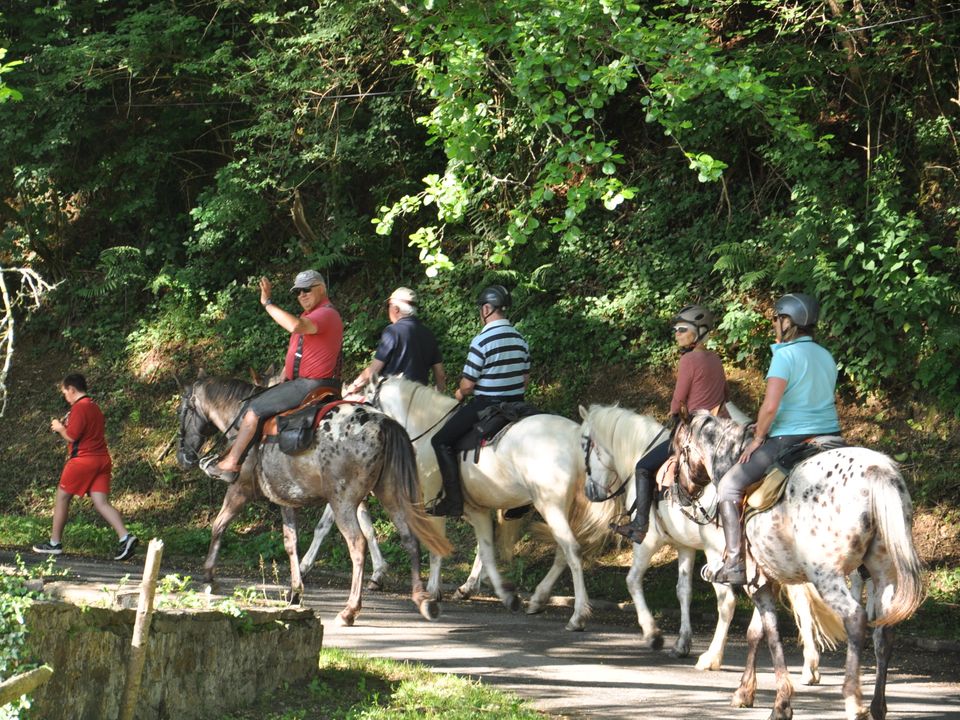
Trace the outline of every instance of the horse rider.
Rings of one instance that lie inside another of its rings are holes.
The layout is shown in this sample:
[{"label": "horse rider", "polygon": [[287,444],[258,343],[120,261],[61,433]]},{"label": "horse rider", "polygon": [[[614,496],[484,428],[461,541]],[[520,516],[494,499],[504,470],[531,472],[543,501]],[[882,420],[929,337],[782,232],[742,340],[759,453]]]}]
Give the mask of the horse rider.
[{"label": "horse rider", "polygon": [[819,314],[819,304],[814,297],[801,293],[789,293],[777,300],[774,309],[775,344],[771,345],[772,355],[763,402],[759,410],[753,438],[733,467],[723,475],[718,484],[718,507],[726,543],[725,562],[712,578],[711,582],[739,585],[746,584],[741,510],[749,488],[758,483],[783,450],[814,436],[840,433],[840,427],[835,401],[835,390],[838,372],[837,364],[829,351],[814,341],[814,333]]},{"label": "horse rider", "polygon": [[432,369],[435,388],[440,392],[445,392],[446,378],[442,357],[435,335],[417,317],[417,298],[414,291],[405,287],[398,287],[387,300],[387,311],[390,323],[383,331],[373,359],[370,363],[345,390],[345,395],[357,392],[375,375],[388,376],[401,375],[427,386]]},{"label": "horse rider", "polygon": [[[682,410],[690,413],[704,409],[722,417],[728,417],[725,405],[728,389],[720,355],[704,347],[708,336],[714,325],[714,315],[707,309],[698,305],[688,305],[679,311],[672,319],[674,337],[680,352],[675,387],[670,407],[671,427],[675,427]],[[636,503],[636,514],[630,523],[619,525],[611,523],[611,529],[635,543],[642,543],[648,531],[650,510],[655,488],[656,473],[670,455],[670,437],[665,437],[661,442],[646,452],[637,463],[635,471]]]},{"label": "horse rider", "polygon": [[[478,298],[479,313],[483,328],[471,341],[461,379],[454,396],[462,404],[431,440],[442,479],[442,493],[427,510],[429,515],[459,517],[463,511],[463,501],[458,454],[455,448],[458,440],[473,428],[482,409],[503,402],[522,402],[529,379],[530,365],[529,348],[525,340],[504,315],[504,310],[509,307],[511,299],[508,290],[500,284],[483,288]],[[472,394],[472,402],[462,402]]]},{"label": "horse rider", "polygon": [[303,310],[299,317],[279,307],[272,301],[272,283],[264,276],[259,282],[261,304],[273,320],[290,334],[284,369],[284,381],[266,390],[252,399],[239,423],[238,433],[227,453],[218,460],[214,457],[201,463],[201,467],[207,475],[230,482],[235,481],[248,449],[255,440],[261,420],[298,406],[308,394],[320,387],[330,387],[339,396],[342,355],[343,322],[340,315],[329,299],[325,280],[317,270],[309,269],[297,274],[291,291],[297,298]]}]

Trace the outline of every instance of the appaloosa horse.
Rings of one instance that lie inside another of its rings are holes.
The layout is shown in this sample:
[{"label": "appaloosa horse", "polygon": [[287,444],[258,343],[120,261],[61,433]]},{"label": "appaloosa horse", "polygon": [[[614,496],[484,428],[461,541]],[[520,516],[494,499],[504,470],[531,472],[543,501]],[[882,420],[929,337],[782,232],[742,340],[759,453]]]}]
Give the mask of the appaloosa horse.
[{"label": "appaloosa horse", "polygon": [[[290,560],[291,597],[302,595],[303,585],[297,557],[295,508],[329,502],[333,509],[335,520],[348,546],[353,567],[350,597],[337,619],[341,624],[352,625],[361,608],[361,592],[366,543],[357,518],[357,506],[371,491],[376,495],[396,527],[411,564],[412,599],[424,617],[433,621],[440,613],[436,601],[425,591],[420,574],[419,537],[432,553],[449,554],[452,548],[424,512],[412,444],[402,427],[394,420],[368,407],[350,403],[334,406],[323,419],[311,446],[294,456],[282,453],[274,442],[251,448],[237,480],[228,486],[220,512],[213,523],[210,548],[204,567],[206,580],[212,583],[217,553],[225,527],[247,502],[261,495],[281,506],[285,550]],[[179,439],[178,460],[183,468],[194,467],[199,461],[198,452],[208,437],[218,430],[231,436],[233,423],[246,399],[256,390],[255,386],[240,380],[202,377],[184,390],[179,409]]]},{"label": "appaloosa horse", "polygon": [[[912,540],[912,503],[904,481],[895,463],[887,456],[865,448],[847,447],[822,452],[796,465],[789,474],[783,497],[770,508],[747,517],[745,529],[749,552],[747,590],[760,613],[760,622],[752,623],[748,632],[749,647],[746,667],[732,702],[733,706],[752,707],[756,690],[756,655],[760,640],[765,634],[774,663],[777,690],[771,719],[788,720],[792,717],[791,698],[793,692],[778,631],[774,596],[775,586],[811,582],[831,610],[841,617],[849,640],[842,693],[848,720],[883,719],[886,715],[885,685],[892,649],[892,626],[909,618],[923,600],[922,566]],[[746,427],[710,415],[698,414],[678,428],[673,440],[681,482],[703,485],[722,476],[736,462],[753,433]],[[877,663],[874,695],[869,710],[863,706],[859,669],[869,615]],[[847,576],[862,566],[873,580],[866,612],[848,586]]]},{"label": "appaloosa horse", "polygon": [[[677,594],[681,611],[681,627],[672,652],[677,657],[688,657],[692,641],[692,625],[690,615],[694,563],[697,550],[703,550],[709,562],[721,559],[724,547],[724,536],[716,521],[716,491],[712,483],[696,498],[692,498],[676,483],[651,509],[649,529],[642,543],[633,545],[633,562],[627,577],[627,586],[633,600],[645,644],[656,649],[662,648],[663,636],[646,602],[641,583],[655,553],[666,544],[678,552],[678,573]],[[589,409],[581,408],[581,443],[586,460],[588,497],[616,505],[618,514],[635,502],[636,489],[633,481],[636,463],[651,447],[649,436],[657,430],[655,437],[666,438],[666,431],[654,419],[617,406],[591,405]],[[820,600],[809,584],[786,587],[803,642],[804,662],[802,677],[805,684],[817,684],[820,678],[818,646],[834,648],[839,630],[834,626],[822,627],[811,613],[810,605]],[[713,584],[717,599],[718,621],[710,647],[697,659],[696,669],[720,670],[728,632],[735,608],[735,593],[728,585]]]}]

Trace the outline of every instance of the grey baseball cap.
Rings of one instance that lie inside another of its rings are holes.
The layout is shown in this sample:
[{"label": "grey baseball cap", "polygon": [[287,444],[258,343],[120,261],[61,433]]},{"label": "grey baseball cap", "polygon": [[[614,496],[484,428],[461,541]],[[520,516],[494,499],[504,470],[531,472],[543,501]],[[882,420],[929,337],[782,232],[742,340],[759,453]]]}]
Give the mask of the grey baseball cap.
[{"label": "grey baseball cap", "polygon": [[296,275],[293,287],[290,289],[293,291],[300,289],[308,289],[319,284],[327,285],[324,278],[317,270],[309,269],[301,272]]}]

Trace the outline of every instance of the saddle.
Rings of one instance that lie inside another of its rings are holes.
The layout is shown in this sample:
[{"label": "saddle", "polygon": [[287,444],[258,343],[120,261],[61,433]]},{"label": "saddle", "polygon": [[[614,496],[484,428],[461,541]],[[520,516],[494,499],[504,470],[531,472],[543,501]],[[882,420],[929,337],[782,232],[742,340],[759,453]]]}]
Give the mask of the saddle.
[{"label": "saddle", "polygon": [[457,441],[455,448],[461,454],[465,461],[469,452],[473,451],[473,462],[478,462],[480,450],[487,445],[493,444],[507,426],[529,416],[541,414],[540,410],[525,402],[503,402],[486,407],[479,412],[478,419],[473,428]]},{"label": "saddle", "polygon": [[764,478],[756,489],[747,496],[746,503],[747,512],[751,515],[765,510],[773,506],[781,498],[786,486],[786,480],[791,470],[803,461],[825,451],[848,446],[841,436],[825,435],[809,438],[783,450],[774,463],[768,469]]},{"label": "saddle", "polygon": [[336,406],[347,403],[357,404],[353,402],[340,399],[337,390],[329,387],[319,387],[308,394],[299,406],[264,420],[261,438],[261,443],[276,443],[282,452],[293,455],[303,452],[311,445],[315,436],[315,431],[322,419]]}]

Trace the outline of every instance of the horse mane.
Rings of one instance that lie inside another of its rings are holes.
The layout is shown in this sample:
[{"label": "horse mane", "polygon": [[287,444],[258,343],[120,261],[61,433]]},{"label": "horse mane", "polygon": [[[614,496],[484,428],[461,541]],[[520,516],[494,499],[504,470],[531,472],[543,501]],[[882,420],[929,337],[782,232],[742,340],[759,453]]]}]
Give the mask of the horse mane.
[{"label": "horse mane", "polygon": [[[655,436],[651,434],[654,425],[660,426],[651,418],[621,407],[616,404],[611,406],[593,405],[589,407],[585,421],[590,427],[592,433],[616,460],[618,473],[624,475],[632,472],[640,454],[650,449],[650,444]],[[629,468],[620,466],[629,462]]]},{"label": "horse mane", "polygon": [[441,393],[431,386],[425,386],[402,375],[389,377],[385,382],[392,382],[398,385],[400,395],[407,400],[407,416],[430,417],[436,414],[437,406],[444,402],[441,409],[448,409],[456,404],[456,400]]},{"label": "horse mane", "polygon": [[203,388],[207,402],[222,407],[231,403],[238,403],[248,399],[257,388],[249,382],[233,378],[209,377],[198,381]]},{"label": "horse mane", "polygon": [[689,436],[695,439],[705,457],[710,457],[710,472],[714,482],[718,481],[737,461],[744,447],[753,436],[753,428],[749,425],[742,425],[731,419],[714,416],[707,411],[703,410],[695,412],[690,421]]}]

